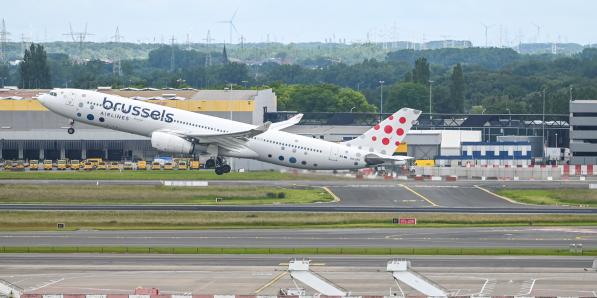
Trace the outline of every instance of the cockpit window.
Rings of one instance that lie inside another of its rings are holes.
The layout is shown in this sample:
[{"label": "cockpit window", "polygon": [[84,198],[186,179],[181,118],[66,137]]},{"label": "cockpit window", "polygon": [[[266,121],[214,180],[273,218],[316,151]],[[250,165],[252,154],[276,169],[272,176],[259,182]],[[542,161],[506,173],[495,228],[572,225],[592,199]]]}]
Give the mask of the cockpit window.
[{"label": "cockpit window", "polygon": [[55,92],[50,92],[48,93],[52,96],[57,96],[57,93]]}]

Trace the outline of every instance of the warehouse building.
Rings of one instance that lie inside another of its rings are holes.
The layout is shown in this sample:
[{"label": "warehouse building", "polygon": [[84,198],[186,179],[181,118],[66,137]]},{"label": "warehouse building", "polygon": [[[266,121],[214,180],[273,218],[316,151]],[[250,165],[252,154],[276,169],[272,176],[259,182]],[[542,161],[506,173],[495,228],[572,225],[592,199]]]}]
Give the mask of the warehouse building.
[{"label": "warehouse building", "polygon": [[[161,154],[152,148],[148,138],[131,134],[105,129],[80,123],[75,123],[76,133],[72,135],[67,134],[68,119],[49,111],[36,100],[37,96],[49,90],[14,90],[0,89],[0,141],[0,160],[35,159],[72,159],[101,158],[109,160],[150,160]],[[146,100],[158,104],[258,125],[263,123],[263,112],[276,111],[277,98],[271,89],[259,90],[149,90],[127,89],[122,90],[102,89],[101,92],[122,96],[139,100]]]},{"label": "warehouse building", "polygon": [[572,164],[597,164],[597,100],[572,100],[570,103],[570,150],[571,157],[570,162]]}]

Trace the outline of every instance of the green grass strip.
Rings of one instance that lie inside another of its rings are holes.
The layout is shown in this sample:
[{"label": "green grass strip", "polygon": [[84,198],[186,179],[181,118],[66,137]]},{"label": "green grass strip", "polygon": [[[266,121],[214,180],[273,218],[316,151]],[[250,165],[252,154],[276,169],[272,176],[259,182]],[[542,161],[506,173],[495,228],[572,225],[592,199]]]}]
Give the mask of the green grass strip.
[{"label": "green grass strip", "polygon": [[320,248],[316,247],[300,248],[252,248],[208,247],[151,247],[99,246],[95,247],[87,246],[36,246],[22,247],[4,246],[0,248],[0,253],[88,253],[121,254],[222,254],[227,255],[236,254],[259,255],[277,254],[330,255],[493,255],[504,256],[508,255],[549,256],[597,256],[597,249],[588,249],[581,252],[571,252],[567,249],[547,248],[415,248],[374,248],[332,247]]},{"label": "green grass strip", "polygon": [[560,206],[565,205],[572,206],[593,207],[597,206],[597,190],[587,189],[557,188],[559,189],[505,189],[497,190],[496,193],[516,201],[529,204],[544,205],[556,205]]}]

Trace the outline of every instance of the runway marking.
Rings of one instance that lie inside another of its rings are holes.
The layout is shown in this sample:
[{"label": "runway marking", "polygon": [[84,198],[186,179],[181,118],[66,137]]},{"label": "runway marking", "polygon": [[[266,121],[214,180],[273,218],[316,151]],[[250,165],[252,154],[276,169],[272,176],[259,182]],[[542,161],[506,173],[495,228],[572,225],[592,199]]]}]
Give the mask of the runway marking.
[{"label": "runway marking", "polygon": [[267,283],[258,289],[253,293],[258,294],[262,291],[276,282],[289,272],[285,271],[283,272],[282,272],[271,280],[271,281]]},{"label": "runway marking", "polygon": [[51,280],[51,281],[41,285],[42,286],[27,289],[27,291],[33,291],[38,290],[43,288],[60,282],[65,280],[65,278],[61,278],[57,280]]},{"label": "runway marking", "polygon": [[510,203],[522,205],[532,205],[530,204],[522,203],[511,199],[504,196],[499,195],[485,188],[481,187],[477,185],[474,185],[474,187],[491,195],[506,201]]},{"label": "runway marking", "polygon": [[326,188],[325,186],[321,188],[323,189],[330,194],[333,198],[333,202],[336,203],[341,201],[341,199],[333,192],[327,187]]},{"label": "runway marking", "polygon": [[436,204],[426,197],[419,193],[415,191],[411,188],[403,184],[400,184],[402,187],[416,195],[426,201],[434,207],[438,207],[440,206]]},{"label": "runway marking", "polygon": [[528,280],[522,283],[521,288],[517,296],[525,296],[530,295],[532,291],[537,280],[538,279],[531,279],[533,280]]}]

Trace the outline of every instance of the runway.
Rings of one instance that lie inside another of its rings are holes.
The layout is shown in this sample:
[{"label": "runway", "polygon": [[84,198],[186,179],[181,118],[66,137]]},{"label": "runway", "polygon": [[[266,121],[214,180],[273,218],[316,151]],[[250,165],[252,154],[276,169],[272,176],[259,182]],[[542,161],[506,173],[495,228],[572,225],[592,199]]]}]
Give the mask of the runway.
[{"label": "runway", "polygon": [[[298,256],[275,255],[262,256],[212,255],[93,255],[81,254],[25,255],[15,254],[11,255],[0,255],[0,278],[15,284],[29,293],[58,294],[65,293],[113,294],[130,293],[136,286],[159,288],[161,293],[276,295],[281,288],[296,287],[286,272],[288,259]],[[415,256],[408,258],[417,272],[445,288],[451,295],[458,296],[594,296],[597,289],[597,273],[584,270],[592,265],[592,258],[580,257],[463,257],[441,256],[433,257]],[[351,292],[351,296],[372,295],[388,295],[399,290],[390,273],[384,270],[388,256],[314,256],[312,260],[311,270],[340,287]],[[403,284],[402,288],[407,295],[419,294]],[[311,296],[315,291],[303,284],[299,283]]]},{"label": "runway", "polygon": [[0,242],[2,246],[104,246],[187,247],[253,247],[276,248],[326,247],[365,247],[369,248],[380,247],[433,247],[524,248],[553,248],[566,249],[572,243],[582,243],[585,249],[597,248],[597,229],[593,227],[495,227],[481,228],[407,228],[391,229],[387,228],[375,229],[258,229],[229,230],[225,229],[184,231],[72,231],[50,232],[0,232]]}]

